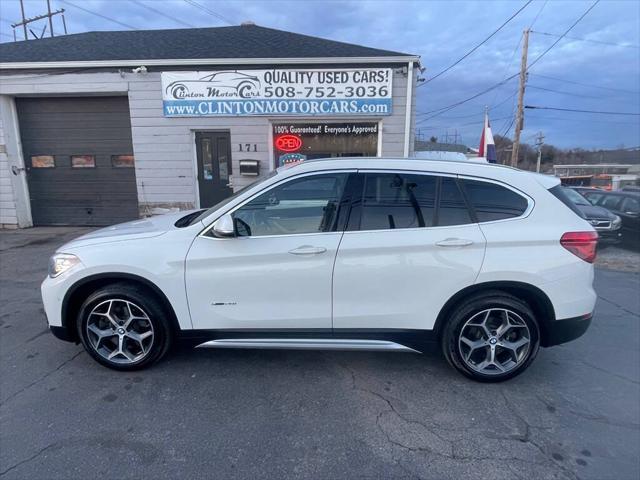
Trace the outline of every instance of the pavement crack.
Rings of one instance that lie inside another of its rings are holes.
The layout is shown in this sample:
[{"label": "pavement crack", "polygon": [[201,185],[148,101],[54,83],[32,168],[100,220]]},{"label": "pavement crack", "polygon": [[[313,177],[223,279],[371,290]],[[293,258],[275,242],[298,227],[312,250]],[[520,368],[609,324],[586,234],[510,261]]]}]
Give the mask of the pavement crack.
[{"label": "pavement crack", "polygon": [[589,362],[587,362],[579,358],[577,361],[589,367],[607,374],[614,377],[622,380],[628,382],[638,385],[640,385],[640,381],[624,376],[595,365]]},{"label": "pavement crack", "polygon": [[59,444],[56,442],[48,445],[42,448],[35,453],[29,457],[14,464],[1,472],[0,471],[0,476],[4,476],[11,471],[23,465],[32,461],[47,451],[57,446]]},{"label": "pavement crack", "polygon": [[0,406],[4,406],[11,400],[25,391],[29,389],[35,385],[43,381],[49,377],[63,368],[84,352],[84,350],[80,350],[75,354],[71,357],[63,362],[54,369],[44,375],[21,389],[15,392],[0,403]]},{"label": "pavement crack", "polygon": [[520,442],[527,443],[537,449],[543,456],[546,460],[572,479],[576,480],[580,479],[576,473],[565,466],[560,464],[554,460],[552,456],[550,456],[545,447],[535,442],[531,437],[531,433],[532,429],[545,429],[542,427],[532,426],[518,411],[509,399],[503,389],[500,392],[508,409],[525,427],[524,433],[519,436],[515,436]]},{"label": "pavement crack", "polygon": [[630,310],[615,302],[600,295],[598,295],[598,298],[622,310],[627,313],[636,317],[640,318],[640,314],[637,313]]}]

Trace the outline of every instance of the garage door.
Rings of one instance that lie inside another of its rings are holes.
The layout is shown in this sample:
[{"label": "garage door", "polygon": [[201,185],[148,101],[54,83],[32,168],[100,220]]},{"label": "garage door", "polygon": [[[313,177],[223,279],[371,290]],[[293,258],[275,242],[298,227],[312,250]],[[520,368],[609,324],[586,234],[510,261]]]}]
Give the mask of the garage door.
[{"label": "garage door", "polygon": [[16,99],[34,225],[108,225],[138,218],[138,206],[128,101],[126,97],[20,98]]}]

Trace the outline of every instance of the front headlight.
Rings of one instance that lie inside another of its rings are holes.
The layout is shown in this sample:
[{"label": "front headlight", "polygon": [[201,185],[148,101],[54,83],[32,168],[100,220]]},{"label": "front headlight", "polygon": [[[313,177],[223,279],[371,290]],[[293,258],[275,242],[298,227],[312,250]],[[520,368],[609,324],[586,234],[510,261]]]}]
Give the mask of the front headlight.
[{"label": "front headlight", "polygon": [[615,217],[614,220],[612,222],[612,229],[615,229],[613,230],[620,228],[622,222],[620,217],[616,215],[613,216]]},{"label": "front headlight", "polygon": [[58,276],[71,268],[76,265],[80,263],[80,259],[74,255],[61,253],[56,253],[49,259],[48,273],[51,278],[54,278]]}]

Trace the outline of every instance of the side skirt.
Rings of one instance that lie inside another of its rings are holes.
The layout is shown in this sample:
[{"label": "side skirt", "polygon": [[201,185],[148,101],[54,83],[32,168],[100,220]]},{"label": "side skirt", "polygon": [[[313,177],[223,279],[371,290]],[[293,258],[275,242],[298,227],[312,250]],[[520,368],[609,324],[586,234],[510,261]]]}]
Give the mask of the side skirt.
[{"label": "side skirt", "polygon": [[243,330],[184,330],[180,332],[180,342],[194,347],[205,348],[254,348],[287,349],[395,351],[421,352],[427,349],[432,349],[436,343],[437,337],[433,330],[368,329],[269,329]]},{"label": "side skirt", "polygon": [[196,348],[238,348],[261,349],[284,349],[307,350],[329,350],[352,351],[381,351],[410,352],[419,353],[418,351],[391,341],[369,340],[360,340],[354,339],[350,340],[340,339],[310,339],[282,338],[272,338],[254,339],[248,338],[246,339],[227,339],[211,340],[198,345]]}]

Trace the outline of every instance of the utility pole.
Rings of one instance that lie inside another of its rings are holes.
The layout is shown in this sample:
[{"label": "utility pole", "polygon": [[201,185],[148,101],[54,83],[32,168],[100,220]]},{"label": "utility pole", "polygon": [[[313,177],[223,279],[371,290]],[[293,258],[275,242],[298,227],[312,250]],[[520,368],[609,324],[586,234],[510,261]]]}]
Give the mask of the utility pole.
[{"label": "utility pole", "polygon": [[[28,40],[28,30],[27,25],[33,22],[46,18],[48,18],[49,25],[52,38],[54,36],[52,18],[55,15],[61,14],[63,18],[63,22],[65,31],[66,34],[66,24],[64,20],[64,15],[65,9],[59,9],[52,12],[50,8],[50,4],[49,0],[47,2],[48,13],[40,15],[30,18],[26,18],[24,13],[24,9],[23,0],[20,0],[22,19],[22,21],[11,25],[13,28],[21,26],[23,27],[25,38],[25,40]],[[36,34],[32,32],[36,38],[38,38]],[[44,29],[41,36],[44,36]],[[46,30],[46,24],[45,27]]]},{"label": "utility pole", "polygon": [[538,151],[536,168],[536,172],[540,173],[541,163],[541,158],[542,152],[541,150],[544,143],[544,139],[545,137],[542,132],[538,132],[535,145],[537,146]]},{"label": "utility pole", "polygon": [[529,36],[530,30],[528,29],[523,32],[524,37],[522,54],[518,96],[518,102],[515,127],[514,132],[514,138],[511,162],[511,166],[517,167],[518,159],[518,153],[520,141],[520,136],[524,121],[524,107],[523,109],[525,88],[527,77],[527,60]]}]

